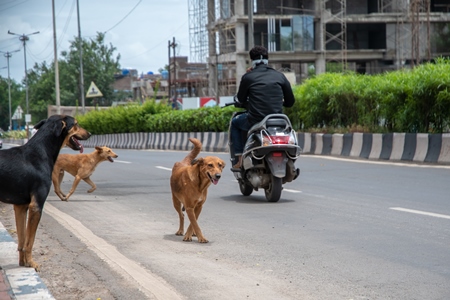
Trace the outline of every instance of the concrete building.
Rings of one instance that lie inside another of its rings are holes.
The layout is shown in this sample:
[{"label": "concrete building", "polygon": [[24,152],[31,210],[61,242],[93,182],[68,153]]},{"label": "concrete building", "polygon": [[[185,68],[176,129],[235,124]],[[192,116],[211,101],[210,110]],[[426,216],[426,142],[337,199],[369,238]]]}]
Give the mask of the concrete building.
[{"label": "concrete building", "polygon": [[208,96],[232,95],[236,93],[240,79],[249,65],[248,52],[254,45],[264,45],[269,51],[269,64],[278,70],[294,73],[295,82],[299,83],[311,73],[319,74],[332,69],[347,69],[362,73],[372,74],[413,66],[440,56],[450,56],[450,1],[446,0],[188,0],[189,14],[191,61],[208,63]]}]

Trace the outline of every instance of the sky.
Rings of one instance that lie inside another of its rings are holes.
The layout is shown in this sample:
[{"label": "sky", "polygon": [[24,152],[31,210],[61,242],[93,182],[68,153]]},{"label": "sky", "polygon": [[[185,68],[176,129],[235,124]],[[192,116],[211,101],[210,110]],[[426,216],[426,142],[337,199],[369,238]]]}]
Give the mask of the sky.
[{"label": "sky", "polygon": [[[119,62],[122,69],[137,69],[139,74],[149,72],[158,73],[158,70],[168,64],[168,41],[175,37],[177,45],[176,56],[189,56],[189,31],[188,0],[79,0],[81,36],[85,39],[94,38],[97,32],[106,32],[105,39],[107,45],[111,44],[116,48],[115,57],[120,53],[121,57]],[[52,5],[52,0],[0,0],[0,52],[10,52],[20,49],[20,51],[12,54],[9,65],[11,78],[19,82],[25,77],[25,62],[23,45],[18,36],[8,34],[8,30],[19,35],[26,35],[39,31],[39,34],[30,35],[26,45],[26,57],[27,69],[31,69],[35,63],[53,62],[54,56]],[[78,35],[77,8],[77,0],[55,0],[55,12],[58,59],[62,50],[69,50],[70,41],[74,40]],[[8,78],[7,61],[4,53],[0,53],[0,76]]]}]

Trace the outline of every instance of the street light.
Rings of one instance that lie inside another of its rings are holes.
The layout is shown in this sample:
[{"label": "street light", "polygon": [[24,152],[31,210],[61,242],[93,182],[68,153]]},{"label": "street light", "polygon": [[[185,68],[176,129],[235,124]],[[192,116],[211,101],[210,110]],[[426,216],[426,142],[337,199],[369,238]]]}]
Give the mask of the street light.
[{"label": "street light", "polygon": [[12,124],[11,105],[11,85],[10,72],[9,63],[9,59],[12,55],[12,53],[19,52],[20,50],[20,49],[9,52],[9,51],[6,52],[0,51],[2,53],[4,53],[4,55],[7,59],[8,78],[8,82],[9,100],[9,130],[12,130]]},{"label": "street light", "polygon": [[[26,51],[26,41],[30,40],[29,39],[29,36],[32,35],[40,33],[39,31],[33,33],[27,34],[22,34],[22,35],[14,33],[9,30],[8,29],[8,34],[19,36],[19,40],[23,42],[24,52],[25,72],[25,81],[26,101],[26,114],[29,115],[28,88],[27,70]],[[29,137],[28,122],[27,115],[26,117],[26,122],[27,140]]]}]

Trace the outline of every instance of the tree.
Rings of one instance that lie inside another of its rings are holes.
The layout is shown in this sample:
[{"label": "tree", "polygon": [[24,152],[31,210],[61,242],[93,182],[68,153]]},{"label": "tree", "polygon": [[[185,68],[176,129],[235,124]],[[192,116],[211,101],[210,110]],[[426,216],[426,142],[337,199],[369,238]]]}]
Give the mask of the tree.
[{"label": "tree", "polygon": [[[4,78],[0,76],[0,128],[4,130],[8,130],[9,124],[9,97],[8,78]],[[20,84],[16,83],[15,80],[11,79],[11,114],[13,114],[15,110],[19,105],[25,108],[25,93]]]},{"label": "tree", "polygon": [[[113,90],[112,85],[114,81],[114,76],[120,69],[119,61],[120,53],[114,58],[114,53],[117,49],[111,45],[105,45],[105,37],[104,33],[98,33],[96,37],[90,40],[82,39],[83,55],[83,67],[85,87],[83,93],[85,93],[91,81],[94,81],[103,94],[104,98],[109,100],[113,98]],[[48,105],[55,105],[56,101],[55,82],[55,72],[54,63],[47,64],[45,61],[39,64],[37,62],[28,73],[29,99],[29,109],[33,119],[33,123],[47,117]],[[61,105],[66,106],[72,106],[81,105],[80,101],[81,97],[80,84],[80,72],[78,38],[71,42],[69,51],[61,51],[61,59],[58,60],[59,67],[60,89],[60,95]],[[86,99],[86,105],[92,105],[91,99]]]},{"label": "tree", "polygon": [[[85,94],[92,80],[102,93],[104,98],[108,99],[112,99],[114,92],[112,86],[114,82],[114,75],[120,71],[120,53],[114,59],[114,53],[117,49],[111,44],[105,45],[105,33],[97,33],[97,36],[93,39],[88,40],[82,39],[84,81],[85,85],[83,93]],[[61,64],[61,81],[64,85],[64,89],[68,91],[72,91],[74,95],[72,105],[75,105],[75,99],[81,99],[79,87],[80,70],[79,57],[79,41],[77,37],[71,44],[69,52],[63,51],[61,56],[65,59]],[[86,99],[86,105],[92,104],[90,99]]]}]

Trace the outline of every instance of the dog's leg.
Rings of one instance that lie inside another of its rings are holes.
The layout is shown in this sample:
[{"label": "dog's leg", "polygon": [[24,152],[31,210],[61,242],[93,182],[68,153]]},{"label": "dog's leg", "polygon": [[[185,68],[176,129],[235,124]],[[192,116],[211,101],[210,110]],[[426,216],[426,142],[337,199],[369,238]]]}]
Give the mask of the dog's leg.
[{"label": "dog's leg", "polygon": [[25,262],[23,248],[24,248],[26,231],[27,214],[28,210],[28,204],[26,205],[14,205],[15,219],[16,223],[16,227],[18,239],[19,264],[21,266],[25,266]]},{"label": "dog's leg", "polygon": [[173,204],[175,209],[178,213],[179,217],[179,228],[177,232],[176,231],[176,235],[183,235],[184,233],[184,215],[182,211],[182,203],[177,199],[173,196],[172,195],[173,200]]},{"label": "dog's leg", "polygon": [[77,175],[74,180],[72,187],[68,194],[66,195],[65,200],[66,201],[68,201],[69,197],[73,194],[76,189],[78,185],[81,180],[81,177]]},{"label": "dog's leg", "polygon": [[[186,208],[186,212],[189,218],[190,222],[190,224],[183,240],[186,241],[192,241],[192,236],[193,232],[195,232],[200,243],[207,243],[208,241],[203,235],[203,234],[197,222],[196,209],[192,208]],[[201,212],[201,207],[200,210]]]},{"label": "dog's leg", "polygon": [[83,180],[92,187],[92,188],[87,191],[89,193],[91,193],[96,190],[96,186],[94,182],[89,178],[91,177],[86,177],[88,178],[84,178]]},{"label": "dog's leg", "polygon": [[60,188],[64,175],[64,171],[62,170],[58,171],[54,170],[52,174],[52,180],[54,188],[54,191],[59,198],[63,201],[65,201],[65,196],[62,192]]},{"label": "dog's leg", "polygon": [[29,207],[28,219],[26,231],[25,242],[23,249],[25,266],[34,268],[37,271],[39,271],[39,265],[33,261],[32,256],[32,251],[35,239],[36,233],[42,214],[42,209],[39,205],[36,199],[36,195],[33,195]]}]

